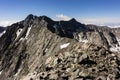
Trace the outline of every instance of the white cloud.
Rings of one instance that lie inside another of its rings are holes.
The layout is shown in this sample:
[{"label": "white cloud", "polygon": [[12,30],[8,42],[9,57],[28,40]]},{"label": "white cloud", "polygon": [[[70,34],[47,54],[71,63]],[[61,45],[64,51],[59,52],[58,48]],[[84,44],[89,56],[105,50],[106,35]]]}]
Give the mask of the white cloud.
[{"label": "white cloud", "polygon": [[10,25],[19,21],[20,20],[15,20],[17,21],[0,21],[0,26],[1,26],[5,27]]},{"label": "white cloud", "polygon": [[104,25],[112,27],[120,27],[120,18],[78,18],[77,20],[80,22],[87,24],[91,24],[100,25]]},{"label": "white cloud", "polygon": [[[116,27],[120,27],[120,18],[77,18],[76,20],[79,22],[86,24],[91,24],[103,26]],[[60,14],[56,15],[55,21],[56,20],[65,20],[66,21],[71,19],[72,18],[68,16],[63,14]]]},{"label": "white cloud", "polygon": [[56,20],[62,20],[66,21],[71,19],[71,18],[63,14],[60,14],[56,15]]}]

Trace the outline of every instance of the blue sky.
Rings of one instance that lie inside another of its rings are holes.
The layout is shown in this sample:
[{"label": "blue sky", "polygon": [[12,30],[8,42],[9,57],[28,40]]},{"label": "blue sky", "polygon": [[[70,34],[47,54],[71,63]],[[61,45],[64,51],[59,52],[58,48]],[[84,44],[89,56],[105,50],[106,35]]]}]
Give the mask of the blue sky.
[{"label": "blue sky", "polygon": [[77,19],[77,20],[81,22],[91,24],[89,23],[104,25],[119,25],[120,23],[120,0],[0,0],[0,23],[7,21],[12,22],[21,20],[25,18],[28,14],[32,14],[40,16],[42,15],[46,15],[52,18],[53,19],[57,20],[61,19],[65,19],[65,20],[69,19],[73,17]]}]

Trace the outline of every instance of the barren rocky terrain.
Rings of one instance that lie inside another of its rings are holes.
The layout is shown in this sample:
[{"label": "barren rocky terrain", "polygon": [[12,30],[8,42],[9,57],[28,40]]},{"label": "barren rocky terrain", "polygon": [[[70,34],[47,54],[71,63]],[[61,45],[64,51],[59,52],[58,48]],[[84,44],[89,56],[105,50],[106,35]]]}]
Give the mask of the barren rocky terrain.
[{"label": "barren rocky terrain", "polygon": [[28,15],[26,19],[20,22],[13,24],[12,25],[7,27],[6,31],[1,35],[0,40],[0,80],[120,80],[120,28],[110,28],[105,26],[87,25],[80,23],[74,19],[74,18],[68,21],[54,21],[46,16],[35,16],[31,14],[29,15]]}]

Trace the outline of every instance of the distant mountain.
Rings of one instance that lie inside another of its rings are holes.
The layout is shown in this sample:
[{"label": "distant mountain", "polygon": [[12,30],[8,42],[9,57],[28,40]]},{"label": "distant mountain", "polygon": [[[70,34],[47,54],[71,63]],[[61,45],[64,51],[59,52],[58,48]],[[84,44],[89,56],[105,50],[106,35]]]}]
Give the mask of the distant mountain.
[{"label": "distant mountain", "polygon": [[0,38],[0,79],[3,80],[57,80],[88,80],[86,79],[93,80],[120,80],[120,71],[119,67],[120,63],[120,28],[110,28],[106,26],[87,25],[77,22],[73,17],[71,20],[67,21],[54,21],[48,17],[46,16],[35,16],[31,14],[30,13],[23,21],[13,24],[12,25],[7,27],[6,32]]}]

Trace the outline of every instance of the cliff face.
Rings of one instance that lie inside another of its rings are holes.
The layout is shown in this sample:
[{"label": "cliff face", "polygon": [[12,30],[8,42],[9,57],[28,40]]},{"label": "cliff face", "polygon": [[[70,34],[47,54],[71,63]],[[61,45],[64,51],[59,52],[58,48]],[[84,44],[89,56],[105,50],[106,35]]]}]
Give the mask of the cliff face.
[{"label": "cliff face", "polygon": [[45,16],[41,16],[39,17],[31,15],[29,15],[26,19],[20,22],[14,24],[8,27],[5,33],[1,36],[0,41],[0,79],[3,80],[44,80],[48,79],[55,80],[66,80],[85,79],[96,80],[103,79],[101,80],[109,79],[107,80],[112,79],[119,80],[120,78],[120,53],[119,55],[120,47],[120,30],[119,28],[115,29],[113,29],[106,27],[100,27],[93,25],[85,25],[78,22],[74,19],[72,19],[69,21],[54,21],[49,18]]}]

